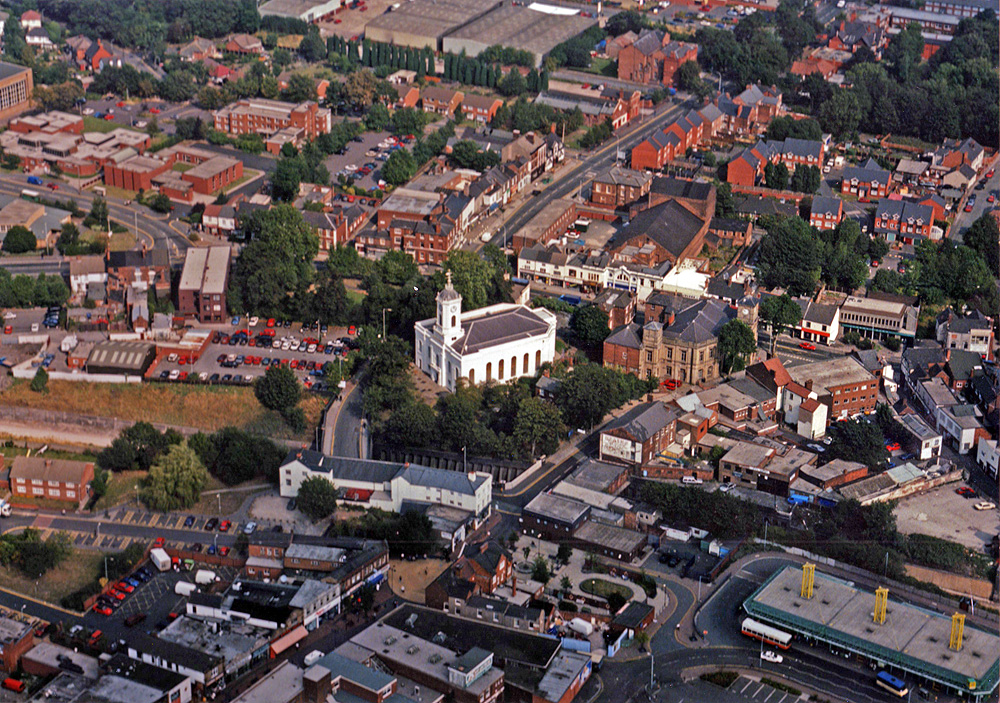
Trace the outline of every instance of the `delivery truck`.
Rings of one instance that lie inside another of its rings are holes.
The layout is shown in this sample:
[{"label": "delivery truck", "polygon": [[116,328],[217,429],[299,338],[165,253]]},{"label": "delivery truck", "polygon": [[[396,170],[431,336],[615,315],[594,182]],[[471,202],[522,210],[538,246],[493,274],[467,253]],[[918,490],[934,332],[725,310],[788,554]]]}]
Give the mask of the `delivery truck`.
[{"label": "delivery truck", "polygon": [[171,559],[164,549],[160,548],[151,549],[150,556],[151,560],[158,570],[162,572],[170,570],[171,566]]},{"label": "delivery truck", "polygon": [[195,580],[196,584],[203,585],[211,584],[215,581],[216,577],[213,571],[204,569],[198,569],[195,574]]}]

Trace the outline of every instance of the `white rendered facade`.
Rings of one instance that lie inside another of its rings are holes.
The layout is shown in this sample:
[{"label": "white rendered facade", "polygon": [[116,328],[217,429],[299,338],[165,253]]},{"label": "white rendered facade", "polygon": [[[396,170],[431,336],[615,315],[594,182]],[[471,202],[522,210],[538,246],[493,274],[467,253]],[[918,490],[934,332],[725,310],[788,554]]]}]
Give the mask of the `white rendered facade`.
[{"label": "white rendered facade", "polygon": [[535,375],[542,364],[553,361],[555,352],[556,315],[547,310],[512,304],[499,304],[463,313],[461,295],[454,290],[449,278],[448,286],[437,296],[437,318],[420,321],[415,326],[415,362],[418,368],[439,384],[451,391],[455,391],[459,379],[464,378],[472,385],[488,381],[506,382],[521,377]]}]

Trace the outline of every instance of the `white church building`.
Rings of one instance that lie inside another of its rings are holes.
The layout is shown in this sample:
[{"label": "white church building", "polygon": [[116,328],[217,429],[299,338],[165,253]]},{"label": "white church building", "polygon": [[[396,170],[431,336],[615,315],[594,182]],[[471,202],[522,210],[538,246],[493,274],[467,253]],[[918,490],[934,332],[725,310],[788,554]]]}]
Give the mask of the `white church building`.
[{"label": "white church building", "polygon": [[415,362],[418,368],[440,385],[455,392],[459,378],[466,378],[470,385],[490,381],[505,382],[524,376],[534,376],[541,365],[554,359],[557,320],[555,314],[545,309],[534,309],[519,304],[498,304],[463,313],[461,295],[453,288],[449,272],[446,287],[437,295],[437,314],[435,318],[417,322],[415,326]]}]

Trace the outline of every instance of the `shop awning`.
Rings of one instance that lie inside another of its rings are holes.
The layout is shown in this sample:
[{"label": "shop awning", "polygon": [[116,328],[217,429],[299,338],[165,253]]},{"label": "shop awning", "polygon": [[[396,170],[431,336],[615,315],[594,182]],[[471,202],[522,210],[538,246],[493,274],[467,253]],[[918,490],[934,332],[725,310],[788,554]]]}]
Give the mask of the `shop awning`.
[{"label": "shop awning", "polygon": [[283,652],[303,639],[309,634],[303,625],[299,625],[271,643],[270,653],[272,658]]}]

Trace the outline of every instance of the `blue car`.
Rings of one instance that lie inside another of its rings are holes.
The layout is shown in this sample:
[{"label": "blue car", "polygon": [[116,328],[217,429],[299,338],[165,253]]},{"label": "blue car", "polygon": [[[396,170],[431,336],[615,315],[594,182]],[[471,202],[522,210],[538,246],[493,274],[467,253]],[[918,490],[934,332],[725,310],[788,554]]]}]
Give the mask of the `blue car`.
[{"label": "blue car", "polygon": [[27,178],[27,182],[32,185],[42,185],[44,181],[38,177],[34,176],[30,176]]},{"label": "blue car", "polygon": [[240,324],[240,317],[236,316],[232,318],[232,320],[231,324],[235,326]]},{"label": "blue car", "polygon": [[216,546],[213,544],[207,547],[206,553],[209,555],[214,555],[216,552]]}]

